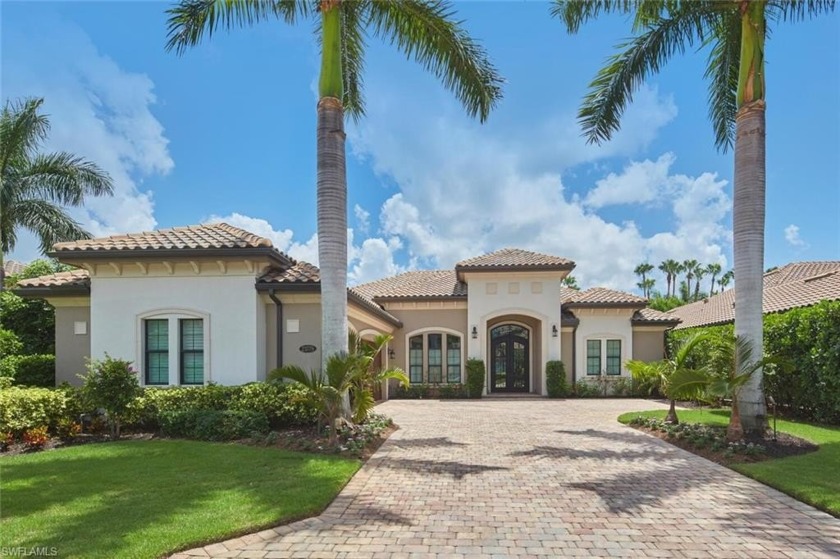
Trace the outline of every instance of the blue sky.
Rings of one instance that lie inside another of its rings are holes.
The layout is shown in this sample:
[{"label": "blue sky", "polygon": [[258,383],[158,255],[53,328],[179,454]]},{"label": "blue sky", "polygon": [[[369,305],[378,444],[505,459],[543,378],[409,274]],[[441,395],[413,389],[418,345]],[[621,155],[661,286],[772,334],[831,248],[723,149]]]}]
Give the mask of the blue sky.
[{"label": "blue sky", "polygon": [[[417,65],[377,39],[370,39],[365,80],[368,116],[359,123],[348,123],[348,168],[351,282],[361,282],[413,268],[451,267],[457,260],[509,245],[573,258],[581,284],[633,289],[633,267],[640,262],[692,258],[731,267],[731,198],[732,154],[716,152],[707,116],[704,51],[679,57],[640,91],[624,118],[622,130],[609,145],[586,146],[575,121],[576,110],[592,76],[630,28],[623,18],[602,19],[569,38],[558,21],[549,18],[547,4],[534,2],[462,2],[456,6],[468,29],[483,43],[507,82],[503,101],[484,126],[466,117],[455,98]],[[1,2],[0,7],[0,89],[3,99],[43,95],[53,129],[47,148],[70,150],[96,161],[114,176],[118,191],[113,199],[95,199],[74,215],[97,235],[224,220],[267,236],[294,257],[317,263],[315,228],[315,111],[318,52],[310,24],[294,28],[277,21],[218,35],[181,57],[165,52],[165,2]],[[806,23],[778,25],[768,43],[768,94],[766,266],[800,260],[840,259],[840,38],[837,14]],[[27,261],[37,256],[36,243],[24,235],[11,257]]]}]

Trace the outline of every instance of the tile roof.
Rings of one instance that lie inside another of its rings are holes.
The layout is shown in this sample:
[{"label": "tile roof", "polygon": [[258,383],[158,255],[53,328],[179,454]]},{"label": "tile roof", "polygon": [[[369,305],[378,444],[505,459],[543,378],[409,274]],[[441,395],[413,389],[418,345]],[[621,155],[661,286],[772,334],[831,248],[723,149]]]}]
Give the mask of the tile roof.
[{"label": "tile roof", "polygon": [[677,324],[681,321],[679,318],[669,313],[650,308],[644,308],[636,311],[631,319],[634,324]]},{"label": "tile roof", "polygon": [[6,260],[3,264],[3,268],[6,276],[15,275],[20,273],[25,269],[26,264],[13,260]]},{"label": "tile roof", "polygon": [[493,252],[458,262],[455,267],[456,271],[491,269],[513,269],[562,270],[571,270],[574,266],[574,262],[565,258],[549,255],[513,248],[504,248]]},{"label": "tile roof", "polygon": [[291,283],[312,284],[316,284],[320,282],[320,271],[318,267],[303,261],[296,261],[290,268],[281,268],[275,267],[271,268],[260,277],[257,281],[262,284],[287,284]]},{"label": "tile roof", "polygon": [[646,299],[632,294],[615,290],[599,287],[593,287],[583,291],[579,291],[566,288],[561,293],[561,302],[566,306],[572,307],[599,306],[617,306],[644,307],[647,303]]},{"label": "tile roof", "polygon": [[273,248],[273,244],[269,239],[261,237],[239,228],[223,223],[215,223],[127,234],[68,242],[56,243],[53,248],[59,257],[74,252],[88,251],[103,252],[145,250],[191,250],[214,249],[259,248]]},{"label": "tile roof", "polygon": [[18,281],[16,289],[25,289],[36,288],[40,289],[49,288],[89,288],[90,282],[87,270],[74,270],[66,271]]},{"label": "tile roof", "polygon": [[[823,300],[840,300],[840,261],[827,261],[823,262],[802,262],[789,264],[764,275],[763,312],[768,313],[782,312],[794,308],[813,305]],[[673,309],[668,313],[682,319],[678,329],[734,322],[735,287],[702,300]]]},{"label": "tile roof", "polygon": [[355,286],[354,290],[373,300],[397,298],[467,298],[467,285],[457,279],[455,271],[449,270],[428,270],[426,271],[413,271]]}]

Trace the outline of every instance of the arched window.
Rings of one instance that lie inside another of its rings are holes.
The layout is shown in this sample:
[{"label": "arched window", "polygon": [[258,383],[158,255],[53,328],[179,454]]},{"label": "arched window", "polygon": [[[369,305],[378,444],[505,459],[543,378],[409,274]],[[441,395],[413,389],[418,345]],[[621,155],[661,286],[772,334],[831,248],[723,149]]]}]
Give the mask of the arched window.
[{"label": "arched window", "polygon": [[209,316],[200,312],[178,309],[167,309],[140,314],[138,317],[141,336],[140,356],[143,385],[204,385],[209,379],[208,360]]}]

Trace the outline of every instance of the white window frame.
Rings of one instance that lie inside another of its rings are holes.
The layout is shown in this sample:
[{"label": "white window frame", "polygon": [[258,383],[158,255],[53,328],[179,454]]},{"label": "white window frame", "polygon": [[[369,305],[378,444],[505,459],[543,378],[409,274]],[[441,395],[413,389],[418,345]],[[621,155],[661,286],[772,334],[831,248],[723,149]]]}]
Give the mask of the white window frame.
[{"label": "white window frame", "polygon": [[[615,378],[624,377],[628,376],[625,368],[625,364],[627,360],[628,345],[625,336],[610,333],[603,334],[587,335],[583,341],[583,374],[581,378],[596,378],[600,377]],[[608,374],[606,369],[607,365],[607,341],[616,340],[620,342],[621,348],[618,374]],[[588,341],[600,341],[600,355],[601,369],[597,375],[588,373]]]},{"label": "white window frame", "polygon": [[[211,370],[210,349],[210,315],[193,309],[167,308],[153,310],[138,314],[136,318],[136,363],[140,378],[140,384],[146,387],[145,360],[145,320],[168,320],[169,328],[168,350],[169,354],[169,381],[167,385],[159,384],[153,384],[147,386],[181,386],[180,355],[181,348],[180,331],[180,319],[201,319],[203,328],[203,357],[204,379],[203,385],[210,383],[213,379]],[[186,384],[182,386],[203,386],[198,384]]]}]

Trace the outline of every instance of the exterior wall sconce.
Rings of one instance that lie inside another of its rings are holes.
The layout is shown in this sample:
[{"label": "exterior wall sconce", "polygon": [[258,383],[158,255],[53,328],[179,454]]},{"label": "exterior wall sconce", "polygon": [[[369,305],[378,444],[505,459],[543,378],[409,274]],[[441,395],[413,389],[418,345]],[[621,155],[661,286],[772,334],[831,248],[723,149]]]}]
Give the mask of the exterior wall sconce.
[{"label": "exterior wall sconce", "polygon": [[471,335],[473,339],[477,339],[478,338],[478,334],[477,327],[475,326],[473,326],[471,330]]},{"label": "exterior wall sconce", "polygon": [[558,337],[558,329],[556,324],[553,324],[552,327],[552,337]]},{"label": "exterior wall sconce", "polygon": [[389,348],[388,351],[388,356],[390,360],[391,360],[395,359],[396,355],[395,351],[393,348]]}]

